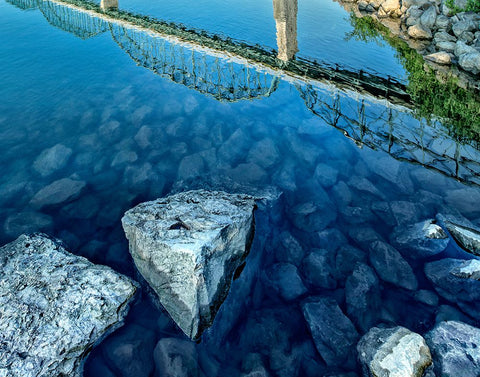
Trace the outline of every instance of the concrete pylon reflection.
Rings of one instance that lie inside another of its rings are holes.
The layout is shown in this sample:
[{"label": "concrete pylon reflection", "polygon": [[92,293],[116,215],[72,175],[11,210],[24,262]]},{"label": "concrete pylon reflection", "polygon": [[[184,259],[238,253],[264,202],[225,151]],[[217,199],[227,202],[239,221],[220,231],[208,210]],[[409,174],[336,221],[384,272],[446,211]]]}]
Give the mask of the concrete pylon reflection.
[{"label": "concrete pylon reflection", "polygon": [[101,0],[100,6],[102,10],[114,9],[118,9],[118,0]]},{"label": "concrete pylon reflection", "polygon": [[278,51],[277,58],[283,61],[290,61],[298,50],[297,37],[297,24],[298,0],[273,0],[274,16],[276,24],[276,31]]}]

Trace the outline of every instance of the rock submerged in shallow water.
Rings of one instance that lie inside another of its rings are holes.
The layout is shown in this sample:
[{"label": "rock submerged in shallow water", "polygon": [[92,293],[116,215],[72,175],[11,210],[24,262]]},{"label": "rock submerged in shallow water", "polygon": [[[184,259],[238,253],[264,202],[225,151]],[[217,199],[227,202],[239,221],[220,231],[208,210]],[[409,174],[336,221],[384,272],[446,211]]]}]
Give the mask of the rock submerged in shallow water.
[{"label": "rock submerged in shallow water", "polygon": [[19,377],[81,376],[82,360],[96,342],[114,327],[120,324],[127,312],[128,303],[135,293],[137,288],[129,279],[104,266],[94,265],[84,258],[72,255],[65,250],[60,243],[40,234],[30,236],[22,235],[15,241],[0,248],[0,342],[0,376]]},{"label": "rock submerged in shallow water", "polygon": [[475,227],[474,225],[467,221],[453,216],[445,216],[440,214],[436,216],[439,220],[448,231],[456,242],[463,248],[467,251],[475,255],[480,256],[480,228]]},{"label": "rock submerged in shallow water", "polygon": [[197,190],[177,194],[150,202],[143,203],[126,212],[121,221],[130,245],[130,252],[139,271],[157,294],[161,303],[184,333],[192,339],[198,338],[204,329],[211,325],[218,310],[228,293],[233,275],[244,261],[252,243],[254,231],[254,216],[255,202],[251,196],[214,191]]},{"label": "rock submerged in shallow water", "polygon": [[363,369],[363,376],[368,377],[372,376],[379,377],[421,377],[423,373],[432,363],[432,359],[429,348],[423,338],[419,335],[403,327],[385,328],[374,327],[362,337],[357,346],[358,357]]},{"label": "rock submerged in shallow water", "polygon": [[84,181],[76,180],[69,178],[62,178],[39,190],[31,200],[30,203],[34,208],[39,209],[52,205],[52,206],[71,201],[78,197],[87,184]]},{"label": "rock submerged in shallow water", "polygon": [[480,374],[480,329],[461,322],[453,321],[440,322],[433,330],[426,334],[426,339],[433,354],[436,376],[449,377],[478,377]]},{"label": "rock submerged in shallow water", "polygon": [[326,298],[318,298],[313,301],[306,302],[302,305],[303,313],[311,331],[314,342],[319,353],[328,366],[339,366],[354,367],[354,346],[358,338],[358,334],[352,322],[342,312],[335,300]]}]

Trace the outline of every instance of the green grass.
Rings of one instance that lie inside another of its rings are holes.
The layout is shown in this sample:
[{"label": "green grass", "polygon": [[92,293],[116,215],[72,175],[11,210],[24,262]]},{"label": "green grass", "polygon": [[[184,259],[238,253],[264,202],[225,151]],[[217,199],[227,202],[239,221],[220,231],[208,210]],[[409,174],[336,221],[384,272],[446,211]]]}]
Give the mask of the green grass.
[{"label": "green grass", "polygon": [[352,13],[350,17],[350,21],[354,29],[349,35],[350,38],[364,41],[381,38],[396,50],[396,55],[407,72],[408,78],[407,91],[410,95],[415,105],[415,112],[417,116],[429,119],[432,115],[443,120],[450,128],[455,137],[459,140],[472,140],[480,141],[480,95],[473,90],[465,89],[459,86],[457,80],[454,76],[450,76],[444,80],[439,80],[436,76],[434,71],[425,64],[423,57],[407,45],[406,42],[397,37],[393,36],[387,28],[369,16],[359,17]]}]

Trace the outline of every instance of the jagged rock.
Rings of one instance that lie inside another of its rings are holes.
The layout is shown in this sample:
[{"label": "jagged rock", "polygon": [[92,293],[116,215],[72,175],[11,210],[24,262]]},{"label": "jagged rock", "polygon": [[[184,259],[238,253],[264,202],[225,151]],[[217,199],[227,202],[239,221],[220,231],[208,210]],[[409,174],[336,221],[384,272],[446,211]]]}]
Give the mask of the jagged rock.
[{"label": "jagged rock", "polygon": [[480,52],[476,51],[477,52],[468,53],[461,55],[458,62],[461,68],[462,68],[467,71],[472,73],[477,74],[480,72]]},{"label": "jagged rock", "polygon": [[425,28],[432,29],[436,22],[437,15],[435,7],[431,5],[424,11],[420,18],[421,23]]},{"label": "jagged rock", "polygon": [[399,0],[386,0],[382,2],[381,7],[385,12],[388,16],[396,17],[400,16],[399,9],[400,11],[400,4]]},{"label": "jagged rock", "polygon": [[313,301],[303,303],[302,307],[304,316],[310,328],[314,342],[319,353],[328,366],[345,366],[354,365],[354,345],[358,339],[358,334],[353,324],[343,313],[334,300],[326,298],[318,298]]},{"label": "jagged rock", "polygon": [[450,18],[449,18],[444,15],[438,15],[436,18],[435,26],[440,29],[444,29],[446,30],[450,27],[452,22],[451,22]]},{"label": "jagged rock", "polygon": [[364,264],[358,263],[355,268],[351,276],[348,277],[345,287],[345,292],[347,308],[347,313],[349,316],[362,331],[367,331],[370,327],[376,323],[380,306],[380,296],[379,281],[373,270],[368,266]]},{"label": "jagged rock", "polygon": [[289,263],[276,263],[266,272],[269,279],[275,290],[278,291],[282,298],[288,301],[293,300],[304,294],[307,290],[302,281],[295,266]]},{"label": "jagged rock", "polygon": [[415,39],[424,40],[432,39],[432,35],[431,30],[419,24],[415,24],[415,25],[410,26],[407,30],[408,35],[413,38]]},{"label": "jagged rock", "polygon": [[126,212],[122,220],[123,227],[130,244],[130,252],[139,271],[157,294],[161,303],[181,329],[192,339],[198,338],[204,329],[212,324],[216,313],[226,297],[234,273],[243,262],[250,248],[254,232],[254,199],[250,196],[213,191],[197,190],[176,194],[169,197],[141,204]]},{"label": "jagged rock", "polygon": [[425,56],[425,59],[433,62],[434,63],[442,65],[449,65],[452,63],[451,59],[451,55],[446,52],[442,51],[434,53]]},{"label": "jagged rock", "polygon": [[418,286],[417,280],[410,266],[402,257],[399,252],[387,243],[380,241],[371,243],[369,257],[371,263],[380,278],[385,281],[409,290],[416,290]]},{"label": "jagged rock", "polygon": [[454,22],[452,25],[452,30],[455,35],[455,36],[459,37],[465,32],[470,32],[475,30],[476,26],[474,22],[473,21],[465,20],[466,21],[462,21]]},{"label": "jagged rock", "polygon": [[454,42],[442,41],[444,42],[440,42],[436,43],[437,48],[438,50],[450,53],[453,53],[455,49],[456,44]]},{"label": "jagged rock", "polygon": [[434,329],[427,333],[425,337],[433,355],[434,365],[437,376],[448,377],[457,377],[460,375],[463,377],[478,377],[480,374],[480,329],[461,322],[453,321],[446,321],[438,324]]},{"label": "jagged rock", "polygon": [[311,286],[319,288],[330,289],[336,289],[336,281],[333,275],[334,273],[332,255],[328,250],[314,249],[311,253],[307,255],[302,264],[302,272],[305,277],[306,282]]},{"label": "jagged rock", "polygon": [[480,261],[475,259],[466,261],[457,259],[447,258],[441,260],[432,262],[425,264],[425,272],[427,277],[434,285],[435,289],[439,295],[452,302],[456,303],[460,301],[476,303],[480,300]]},{"label": "jagged rock", "polygon": [[[459,57],[466,54],[474,54],[479,51],[474,48],[473,47],[466,44],[465,42],[461,41],[457,41],[456,44],[454,52],[457,57]],[[459,189],[455,191],[464,191],[463,189]]]},{"label": "jagged rock", "polygon": [[391,237],[392,244],[407,258],[417,258],[415,257],[426,258],[438,254],[445,250],[448,244],[449,240],[447,235],[439,225],[435,224],[435,220],[431,219],[405,227],[400,226],[396,228]]},{"label": "jagged rock", "polygon": [[448,33],[444,31],[440,31],[436,33],[434,37],[434,42],[438,44],[438,43],[443,42],[451,42],[455,43],[456,42],[456,38]]},{"label": "jagged rock", "polygon": [[84,258],[73,255],[66,251],[60,243],[40,234],[30,236],[22,235],[15,241],[0,248],[0,342],[0,375],[9,377],[58,376],[82,376],[82,360],[95,343],[120,324],[126,314],[129,302],[134,295],[137,288],[129,279],[104,266],[94,265]]},{"label": "jagged rock", "polygon": [[358,357],[363,369],[363,376],[368,377],[372,376],[379,377],[419,377],[423,376],[423,372],[432,364],[432,359],[429,348],[421,336],[403,327],[385,328],[374,327],[362,337],[357,346]]},{"label": "jagged rock", "polygon": [[86,185],[84,181],[75,180],[68,178],[64,178],[54,182],[38,191],[31,200],[30,203],[34,208],[40,209],[46,206],[59,204],[73,200],[78,197]]},{"label": "jagged rock", "polygon": [[461,219],[450,216],[446,217],[440,214],[436,216],[446,228],[455,241],[462,247],[467,251],[475,255],[480,256],[480,229],[476,227],[472,224]]},{"label": "jagged rock", "polygon": [[58,144],[48,149],[45,149],[36,159],[33,164],[33,168],[42,176],[45,177],[64,167],[67,163],[69,159],[72,154],[72,149],[68,148],[61,144]]}]

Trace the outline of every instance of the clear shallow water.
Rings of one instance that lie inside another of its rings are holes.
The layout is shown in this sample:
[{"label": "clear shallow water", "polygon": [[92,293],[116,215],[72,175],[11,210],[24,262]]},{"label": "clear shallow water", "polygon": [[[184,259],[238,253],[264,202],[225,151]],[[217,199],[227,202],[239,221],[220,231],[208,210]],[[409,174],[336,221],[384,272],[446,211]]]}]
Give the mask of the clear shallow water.
[{"label": "clear shallow water", "polygon": [[[362,314],[371,323],[399,324],[423,334],[431,328],[437,318],[456,319],[479,325],[475,312],[438,296],[423,272],[426,261],[410,253],[402,255],[413,269],[419,287],[414,290],[383,280],[372,262],[370,243],[375,240],[390,242],[393,231],[440,213],[458,212],[478,224],[480,211],[473,203],[480,194],[476,185],[467,186],[449,176],[454,175],[473,184],[478,182],[478,150],[452,141],[441,123],[415,119],[409,110],[354,93],[340,91],[331,86],[281,79],[270,93],[275,75],[239,63],[222,62],[205,55],[208,81],[191,83],[178,58],[185,54],[175,46],[155,39],[153,45],[176,51],[160,76],[144,68],[157,49],[141,60],[133,42],[146,40],[134,31],[113,29],[84,40],[50,25],[44,16],[49,8],[25,11],[0,1],[0,139],[2,175],[0,182],[0,238],[3,244],[26,232],[41,230],[65,240],[71,251],[134,277],[134,270],[120,222],[123,212],[138,203],[181,190],[200,187],[259,193],[271,188],[282,194],[277,201],[259,205],[255,242],[244,272],[234,283],[229,296],[215,322],[198,344],[190,343],[144,293],[128,315],[127,324],[100,344],[86,361],[85,376],[139,376],[162,375],[162,350],[182,349],[181,363],[186,375],[170,367],[171,375],[238,376],[263,367],[272,376],[356,375],[354,348],[332,361],[319,354],[301,309],[303,301],[327,296],[355,323],[359,336],[366,331],[352,310],[353,272],[358,263],[369,268],[378,280],[368,297],[370,310]],[[72,194],[59,204],[42,204],[37,194],[48,185],[66,178],[84,183],[83,189],[64,188]],[[247,73],[256,80],[249,90],[237,90],[238,98],[249,98],[234,102],[224,82],[242,76],[241,83]],[[470,258],[452,245],[434,260],[445,257]],[[219,82],[212,79],[219,71],[223,76]],[[331,57],[340,63],[344,55]]]}]

